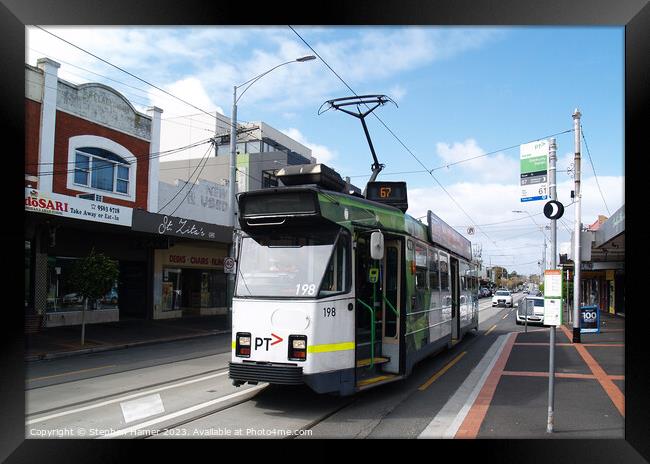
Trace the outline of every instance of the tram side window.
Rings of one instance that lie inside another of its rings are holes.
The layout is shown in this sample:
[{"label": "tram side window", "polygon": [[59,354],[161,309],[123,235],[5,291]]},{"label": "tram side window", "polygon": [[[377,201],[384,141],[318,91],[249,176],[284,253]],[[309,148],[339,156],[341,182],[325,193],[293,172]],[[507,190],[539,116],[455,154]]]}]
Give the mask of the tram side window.
[{"label": "tram side window", "polygon": [[439,264],[440,270],[440,285],[442,291],[449,291],[449,281],[448,264],[445,257],[441,257]]},{"label": "tram side window", "polygon": [[336,248],[331,258],[323,279],[319,296],[326,296],[347,291],[349,290],[351,279],[349,252],[349,238],[345,235],[341,235]]},{"label": "tram side window", "polygon": [[438,261],[438,253],[432,250],[428,250],[428,255],[429,281],[429,286],[432,291],[438,291],[440,284],[439,268]]}]

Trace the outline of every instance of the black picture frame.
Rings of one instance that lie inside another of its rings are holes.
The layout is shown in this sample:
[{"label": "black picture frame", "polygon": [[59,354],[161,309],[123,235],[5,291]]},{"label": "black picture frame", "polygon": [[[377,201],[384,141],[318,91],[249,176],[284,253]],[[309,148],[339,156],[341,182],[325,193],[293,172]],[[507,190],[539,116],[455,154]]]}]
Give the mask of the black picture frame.
[{"label": "black picture frame", "polygon": [[[650,50],[648,39],[650,27],[650,7],[646,0],[585,0],[537,2],[533,0],[440,0],[436,1],[396,0],[309,2],[269,2],[252,5],[239,3],[190,0],[125,1],[75,0],[52,2],[45,0],[4,0],[0,6],[0,47],[3,59],[1,119],[5,134],[5,171],[10,173],[2,184],[6,209],[1,238],[9,255],[5,264],[5,282],[8,288],[15,285],[11,263],[21,261],[19,218],[24,217],[24,207],[17,197],[23,192],[24,159],[19,154],[24,153],[24,95],[25,25],[104,25],[121,24],[144,25],[232,25],[236,24],[291,25],[523,25],[625,26],[625,170],[627,174],[625,199],[632,214],[627,216],[626,297],[627,303],[625,360],[626,396],[625,440],[491,440],[419,442],[407,455],[401,443],[392,443],[396,452],[414,459],[434,458],[507,462],[590,463],[641,462],[650,459],[650,396],[648,363],[644,354],[648,311],[642,311],[641,286],[634,283],[645,275],[639,252],[648,246],[642,242],[645,234],[638,224],[647,211],[644,207],[640,166],[647,154],[645,139],[649,103]],[[0,458],[9,462],[103,462],[138,459],[134,441],[24,440],[24,362],[23,315],[18,297],[7,299],[8,303],[3,309],[3,324],[1,377],[2,419],[0,423]],[[226,443],[204,440],[200,445],[207,454],[196,450],[197,442],[191,441],[192,452],[187,454],[188,442],[172,441],[175,448],[183,447],[184,459],[229,459],[220,448]],[[362,443],[359,450],[385,451],[387,446]],[[350,452],[338,447],[326,447],[341,458]],[[266,443],[257,450],[263,454],[278,443]],[[166,452],[170,445],[159,444],[156,449]],[[305,450],[322,450],[322,446],[307,446]],[[278,456],[268,451],[267,460]]]}]

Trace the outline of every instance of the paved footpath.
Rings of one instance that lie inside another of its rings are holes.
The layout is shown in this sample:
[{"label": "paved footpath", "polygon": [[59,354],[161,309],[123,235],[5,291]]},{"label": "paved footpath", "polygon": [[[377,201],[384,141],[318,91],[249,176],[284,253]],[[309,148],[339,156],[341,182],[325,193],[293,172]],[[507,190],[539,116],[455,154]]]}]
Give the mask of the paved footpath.
[{"label": "paved footpath", "polygon": [[502,349],[486,376],[475,399],[453,437],[462,438],[624,438],[625,401],[624,388],[624,320],[602,314],[603,323],[600,334],[582,334],[580,343],[572,343],[571,327],[562,326],[556,329],[555,373],[554,434],[546,433],[548,408],[549,328],[529,327],[528,332],[511,332],[504,336]]}]

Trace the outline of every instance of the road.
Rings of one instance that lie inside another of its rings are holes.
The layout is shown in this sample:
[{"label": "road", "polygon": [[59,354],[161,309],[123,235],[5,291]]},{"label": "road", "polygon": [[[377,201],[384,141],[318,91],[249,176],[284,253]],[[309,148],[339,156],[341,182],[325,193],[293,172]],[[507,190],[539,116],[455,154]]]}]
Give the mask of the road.
[{"label": "road", "polygon": [[[479,331],[469,334],[452,348],[420,362],[407,379],[371,389],[350,397],[316,394],[304,386],[283,387],[264,385],[233,387],[228,377],[227,365],[230,358],[230,334],[55,360],[30,363],[27,370],[26,409],[26,436],[34,438],[178,438],[231,437],[280,438],[371,437],[412,438],[432,436],[449,428],[472,394],[470,385],[493,357],[502,334],[524,330],[515,324],[514,311],[509,308],[492,308],[490,298],[480,300]],[[515,293],[515,302],[524,295]]]}]

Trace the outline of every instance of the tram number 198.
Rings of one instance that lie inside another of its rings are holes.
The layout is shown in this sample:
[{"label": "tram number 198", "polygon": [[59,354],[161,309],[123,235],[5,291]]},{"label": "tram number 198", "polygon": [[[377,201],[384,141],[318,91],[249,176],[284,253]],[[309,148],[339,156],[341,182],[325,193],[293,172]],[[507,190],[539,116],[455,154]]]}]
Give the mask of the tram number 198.
[{"label": "tram number 198", "polygon": [[335,317],[336,313],[336,308],[334,307],[325,307],[327,308],[323,308],[324,316],[325,317]]}]

